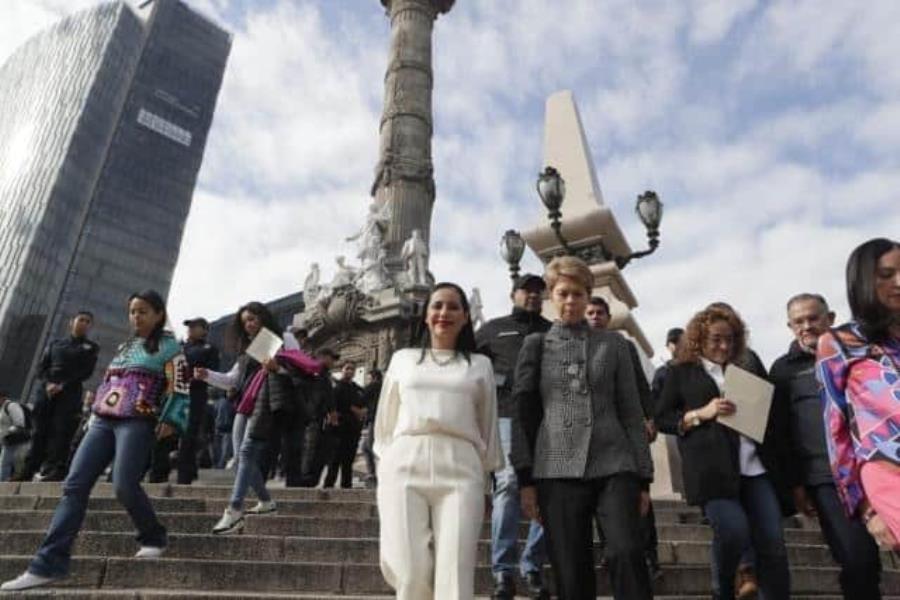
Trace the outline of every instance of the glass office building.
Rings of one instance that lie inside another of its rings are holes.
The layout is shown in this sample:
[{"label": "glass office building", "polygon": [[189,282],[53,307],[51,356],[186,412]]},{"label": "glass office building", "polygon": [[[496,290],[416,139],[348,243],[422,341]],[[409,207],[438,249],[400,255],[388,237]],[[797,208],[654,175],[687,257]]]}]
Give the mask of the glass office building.
[{"label": "glass office building", "polygon": [[146,15],[140,15],[123,2],[108,3],[72,16],[25,42],[0,69],[0,390],[13,396],[27,395],[37,359],[51,338],[67,335],[69,317],[83,308],[96,314],[93,336],[101,345],[100,371],[129,332],[125,304],[130,292],[152,288],[167,296],[231,43],[230,35],[178,0],[155,0]]}]

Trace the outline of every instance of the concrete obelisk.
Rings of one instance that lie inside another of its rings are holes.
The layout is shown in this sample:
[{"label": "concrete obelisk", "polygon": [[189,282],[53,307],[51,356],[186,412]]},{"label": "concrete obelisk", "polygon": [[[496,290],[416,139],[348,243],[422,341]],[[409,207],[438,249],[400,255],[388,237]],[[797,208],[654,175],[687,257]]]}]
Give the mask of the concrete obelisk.
[{"label": "concrete obelisk", "polygon": [[384,110],[380,124],[380,156],[371,192],[378,207],[386,209],[389,221],[384,241],[389,271],[395,273],[403,269],[399,254],[404,243],[417,228],[426,242],[430,243],[430,224],[435,194],[431,148],[433,129],[432,106],[433,73],[432,66],[432,33],[435,19],[452,8],[455,0],[381,0],[389,15],[392,30],[389,60],[385,78]]}]

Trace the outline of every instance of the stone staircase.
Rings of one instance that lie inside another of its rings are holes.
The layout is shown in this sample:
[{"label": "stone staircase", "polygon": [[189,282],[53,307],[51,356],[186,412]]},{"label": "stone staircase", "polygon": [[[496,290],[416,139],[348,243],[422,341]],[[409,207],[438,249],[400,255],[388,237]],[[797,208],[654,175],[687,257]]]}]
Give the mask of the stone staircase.
[{"label": "stone staircase", "polygon": [[[137,548],[129,518],[115,500],[110,484],[97,484],[84,526],[76,545],[71,576],[56,587],[16,595],[29,598],[339,598],[389,596],[391,591],[383,582],[378,565],[378,523],[373,491],[359,489],[349,490],[271,489],[279,507],[278,514],[249,517],[242,535],[214,536],[209,533],[224,507],[231,488],[223,485],[231,475],[206,473],[204,485],[153,484],[145,486],[170,534],[170,544],[164,559],[140,560],[131,558]],[[676,501],[655,501],[663,576],[655,585],[657,598],[685,599],[709,597],[709,528],[701,524],[699,512]],[[5,580],[21,573],[43,536],[60,493],[60,484],[52,483],[0,483],[0,579]],[[819,531],[799,519],[791,519],[786,533],[792,570],[794,597],[839,598],[838,575]],[[488,597],[491,587],[489,560],[489,527],[485,525],[478,551],[477,593]],[[883,589],[886,597],[900,600],[900,562],[890,554],[883,554]],[[597,568],[600,594],[609,594],[606,573]]]}]

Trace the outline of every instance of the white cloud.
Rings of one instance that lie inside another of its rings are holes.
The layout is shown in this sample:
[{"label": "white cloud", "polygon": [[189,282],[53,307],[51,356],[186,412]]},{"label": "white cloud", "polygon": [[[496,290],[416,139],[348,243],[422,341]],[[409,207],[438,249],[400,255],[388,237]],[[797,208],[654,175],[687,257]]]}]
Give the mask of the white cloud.
[{"label": "white cloud", "polygon": [[[481,288],[488,317],[508,311],[509,275],[496,250],[506,228],[528,229],[543,217],[532,184],[541,165],[544,98],[561,87],[575,90],[604,193],[634,247],[644,246],[644,232],[632,213],[635,195],[655,188],[667,205],[659,252],[628,267],[626,275],[641,304],[635,316],[658,347],[668,327],[680,324],[710,300],[732,301],[751,326],[753,345],[769,362],[788,345],[782,306],[790,294],[808,290],[825,292],[846,318],[842,274],[848,251],[866,238],[900,231],[896,194],[900,181],[895,149],[899,138],[900,42],[884,28],[900,20],[900,5],[889,0],[858,5],[838,1],[758,2],[558,0],[550,10],[545,0],[462,1],[434,24],[435,134],[433,153],[437,185],[431,266],[437,277]],[[374,0],[358,3],[305,0],[236,3],[225,0],[188,0],[193,7],[220,20],[234,33],[234,45],[173,285],[171,303],[174,320],[200,313],[214,318],[251,299],[269,299],[298,290],[310,262],[320,262],[327,281],[336,254],[352,254],[343,238],[363,223],[375,162],[390,27]],[[30,33],[90,0],[4,0],[0,15],[0,61]],[[528,255],[523,268],[538,271],[537,259]]]}]

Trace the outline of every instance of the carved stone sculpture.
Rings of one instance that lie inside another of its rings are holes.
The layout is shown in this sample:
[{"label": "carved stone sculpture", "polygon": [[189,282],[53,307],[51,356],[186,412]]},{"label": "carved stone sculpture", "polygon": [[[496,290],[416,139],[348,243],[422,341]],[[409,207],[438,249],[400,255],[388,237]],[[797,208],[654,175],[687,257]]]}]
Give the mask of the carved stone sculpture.
[{"label": "carved stone sculpture", "polygon": [[428,286],[428,278],[427,264],[429,252],[428,246],[418,229],[414,229],[411,236],[404,244],[401,252],[401,256],[405,269],[408,284],[412,286]]},{"label": "carved stone sculpture", "polygon": [[486,319],[485,319],[483,311],[483,303],[480,292],[479,287],[473,287],[469,300],[470,310],[470,318],[473,328],[476,329],[483,325]]}]

